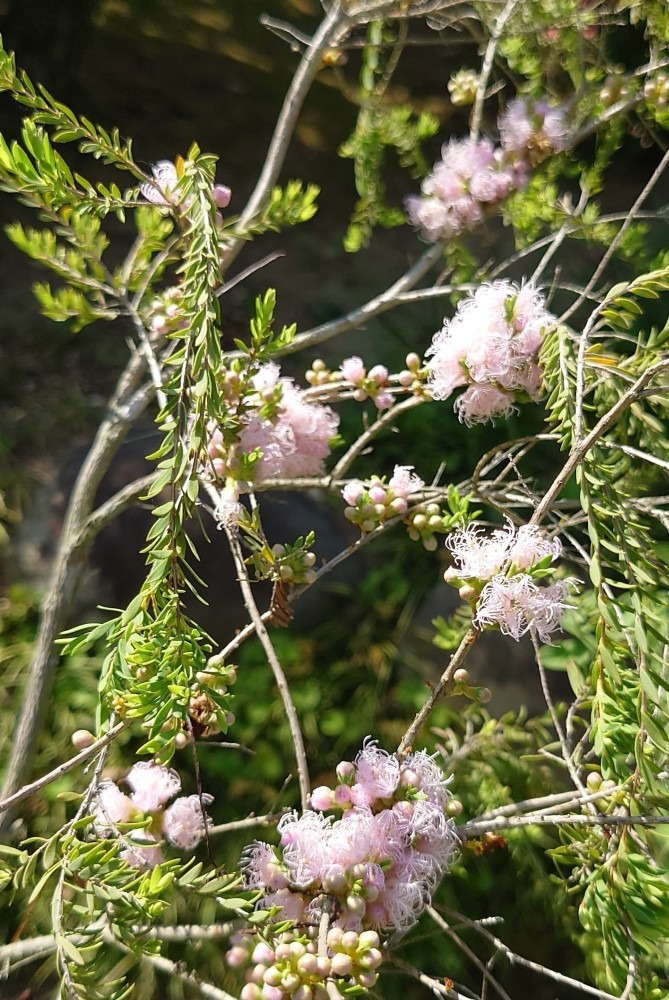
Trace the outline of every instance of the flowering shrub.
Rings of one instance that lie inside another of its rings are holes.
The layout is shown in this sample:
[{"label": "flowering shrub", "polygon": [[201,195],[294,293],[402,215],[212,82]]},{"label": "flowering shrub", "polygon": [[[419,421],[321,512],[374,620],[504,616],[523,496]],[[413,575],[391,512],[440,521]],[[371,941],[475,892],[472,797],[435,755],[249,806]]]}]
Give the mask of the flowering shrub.
[{"label": "flowering shrub", "polygon": [[[259,177],[246,203],[215,177],[216,158],[194,146],[144,170],[129,141],[71,110],[17,69],[13,56],[0,47],[0,86],[26,113],[17,139],[0,139],[0,186],[36,212],[42,227],[8,226],[10,241],[56,276],[34,290],[44,315],[78,329],[121,319],[132,348],[74,486],[36,637],[26,682],[18,723],[0,700],[0,734],[13,732],[1,800],[0,884],[11,892],[10,943],[0,947],[3,975],[54,952],[65,998],[113,1000],[188,989],[218,1000],[322,1000],[384,991],[387,970],[413,978],[439,997],[508,995],[501,959],[593,996],[657,1000],[668,994],[669,884],[662,830],[666,822],[668,588],[666,388],[669,334],[661,299],[669,290],[669,256],[657,250],[662,219],[648,199],[669,162],[661,135],[669,123],[663,51],[669,29],[665,2],[603,4],[561,0],[462,6],[447,0],[332,0],[311,35],[270,17],[263,22],[300,56]],[[257,295],[244,332],[226,294],[274,261],[275,254],[238,266],[250,242],[313,218],[318,191],[298,180],[278,184],[303,103],[317,75],[354,100],[358,120],[340,153],[351,160],[358,199],[343,243],[348,252],[383,247],[381,229],[394,227],[405,270],[369,299],[310,329],[275,325],[275,290]],[[126,607],[101,609],[99,621],[68,628],[86,551],[102,527],[136,501],[151,511],[144,580]],[[520,903],[561,914],[576,896],[586,982],[511,950],[498,917],[481,917],[480,884],[495,915],[499,876],[512,871],[515,891],[545,866],[556,866]],[[530,638],[546,715],[529,719],[522,705],[495,718],[494,698],[507,670],[493,661],[492,682],[468,656],[485,631]],[[480,67],[445,65],[439,99],[470,110],[468,137],[458,138],[400,81],[404,50],[429,41],[459,53],[466,29],[481,47]],[[293,606],[345,560],[385,538],[384,562],[336,587],[355,611],[373,604],[377,620],[319,610],[318,629],[296,641],[275,634],[293,626]],[[404,641],[421,595],[444,561],[462,604],[430,632],[444,659],[434,670]],[[94,493],[126,434],[147,411],[158,435],[150,473],[99,504]],[[595,200],[622,142],[660,146],[635,200],[607,215]],[[315,489],[328,497],[343,529],[326,558],[311,525],[268,530],[269,487],[287,490],[284,511],[304,511]],[[198,624],[209,581],[196,548],[208,544],[231,563],[246,619],[233,618],[231,593],[208,595],[224,639]],[[399,368],[388,338],[364,341],[368,323],[409,304]],[[59,643],[62,656],[51,746],[30,778]],[[247,847],[221,865],[213,852],[223,833],[241,834]],[[308,349],[304,388],[278,361]],[[507,845],[492,877],[471,859]],[[433,299],[446,319],[431,341],[434,319],[416,319]],[[132,185],[124,190],[95,172],[98,159]],[[440,937],[426,946],[409,933],[418,920]],[[550,669],[563,675],[566,711],[556,703]],[[181,774],[190,768],[198,793],[181,797]],[[442,156],[430,172],[429,142],[440,132]],[[387,185],[387,152],[397,153],[400,170]],[[334,631],[346,636],[338,649],[318,642]],[[460,388],[454,419],[442,402]],[[357,340],[340,350],[338,336],[352,330]],[[79,148],[75,171],[66,160],[72,142]],[[520,839],[529,826],[554,830]],[[65,737],[78,751],[63,761]],[[628,48],[624,67],[609,57]],[[277,827],[258,840],[253,827]],[[265,678],[277,691],[267,705]]]}]

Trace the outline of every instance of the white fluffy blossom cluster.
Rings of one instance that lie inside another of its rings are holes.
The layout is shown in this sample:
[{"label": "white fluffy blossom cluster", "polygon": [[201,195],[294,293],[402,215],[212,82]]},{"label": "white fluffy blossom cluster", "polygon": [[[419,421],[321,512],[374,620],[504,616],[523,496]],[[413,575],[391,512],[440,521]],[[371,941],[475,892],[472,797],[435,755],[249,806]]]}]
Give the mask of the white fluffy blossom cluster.
[{"label": "white fluffy blossom cluster", "polygon": [[153,866],[165,860],[160,844],[163,839],[181,850],[193,850],[200,842],[210,821],[203,808],[214,800],[209,794],[174,797],[181,791],[181,781],[176,771],[148,762],[139,762],[132,767],[125,780],[131,791],[130,796],[122,792],[113,780],[102,781],[98,787],[94,809],[94,830],[100,836],[111,836],[118,833],[118,824],[127,824],[150,820],[147,825],[123,833],[124,846],[120,854],[129,864],[139,867]]},{"label": "white fluffy blossom cluster", "polygon": [[546,310],[544,297],[531,282],[518,286],[506,280],[482,285],[471,295],[459,303],[456,313],[435,336],[427,352],[428,385],[435,399],[445,399],[459,386],[468,385],[467,389],[456,401],[455,408],[461,420],[469,425],[508,415],[516,409],[515,404],[521,398],[540,399],[542,384],[542,370],[538,362],[539,350],[546,330],[554,324],[554,317]]},{"label": "white fluffy blossom cluster", "polygon": [[454,564],[444,575],[446,582],[458,587],[463,597],[476,604],[474,623],[479,628],[496,628],[518,640],[532,629],[541,641],[550,642],[551,634],[561,626],[567,598],[574,588],[577,581],[565,578],[543,586],[536,582],[551,573],[550,566],[560,555],[563,549],[558,538],[550,539],[535,525],[524,525],[516,528],[510,523],[486,536],[479,526],[473,525],[447,538],[446,545],[452,553]]}]

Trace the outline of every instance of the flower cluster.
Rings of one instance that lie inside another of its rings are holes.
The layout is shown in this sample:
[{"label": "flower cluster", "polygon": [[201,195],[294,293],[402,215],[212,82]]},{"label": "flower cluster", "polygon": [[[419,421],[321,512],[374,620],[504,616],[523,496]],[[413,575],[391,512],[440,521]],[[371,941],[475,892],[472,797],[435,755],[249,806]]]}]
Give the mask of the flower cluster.
[{"label": "flower cluster", "polygon": [[421,229],[424,236],[430,241],[453,237],[473,227],[482,220],[485,209],[502,201],[520,185],[521,178],[514,166],[489,139],[451,140],[442,147],[442,157],[421,185],[422,196],[409,196],[406,200],[406,208],[410,222]]},{"label": "flower cluster", "polygon": [[[406,210],[411,224],[421,229],[423,236],[432,242],[453,237],[473,227],[483,219],[485,212],[525,185],[529,169],[548,154],[563,149],[567,142],[566,114],[563,108],[551,106],[547,102],[516,98],[499,118],[501,145],[496,147],[490,139],[452,139],[442,147],[441,158],[421,185],[421,196],[409,196],[406,200]],[[468,73],[453,78],[449,85],[454,103],[469,103],[476,92],[478,80]]]},{"label": "flower cluster", "polygon": [[[228,443],[219,428],[213,429],[208,445],[212,468],[218,477],[252,481],[258,485],[271,478],[286,478],[322,475],[324,460],[330,452],[330,443],[337,433],[339,418],[330,407],[307,401],[302,391],[288,378],[280,378],[278,365],[271,363],[262,367],[251,381],[250,391],[242,400],[237,394],[237,401],[243,411],[240,429],[233,443]],[[233,395],[239,380],[227,380],[228,396]]]},{"label": "flower cluster", "polygon": [[539,399],[541,393],[542,371],[538,363],[538,354],[545,331],[556,321],[546,309],[543,295],[529,282],[519,287],[507,280],[482,285],[470,296],[459,303],[455,316],[434,336],[431,347],[427,350],[428,385],[435,399],[445,399],[459,386],[468,385],[466,392],[456,400],[455,408],[460,419],[468,425],[508,415],[516,408],[514,404],[520,398]]},{"label": "flower cluster", "polygon": [[[160,160],[153,164],[151,168],[153,180],[145,182],[140,185],[140,191],[144,198],[151,203],[159,206],[188,208],[188,205],[179,194],[178,189],[180,174],[178,167],[170,160]],[[232,194],[230,188],[224,185],[218,184],[212,187],[212,194],[215,205],[220,209],[226,208],[230,202]],[[223,222],[220,216],[218,221]]]},{"label": "flower cluster", "polygon": [[361,402],[368,398],[372,398],[378,410],[388,409],[392,405],[393,399],[388,389],[389,379],[389,372],[385,366],[378,364],[367,370],[361,358],[357,356],[353,356],[341,362],[340,371],[343,379],[354,387],[353,397],[357,401]]},{"label": "flower cluster", "polygon": [[124,846],[120,854],[129,864],[139,867],[154,866],[165,859],[160,844],[163,839],[183,850],[193,850],[201,840],[210,821],[203,808],[214,800],[209,794],[175,797],[181,791],[181,781],[176,771],[148,762],[139,762],[132,767],[125,780],[131,791],[130,796],[123,793],[115,782],[110,780],[102,781],[98,786],[94,811],[94,829],[98,836],[111,836],[119,833],[118,824],[139,824],[136,828],[123,833]]},{"label": "flower cluster", "polygon": [[388,484],[376,476],[366,484],[359,480],[351,480],[341,491],[347,506],[344,512],[346,518],[359,526],[363,534],[370,532],[380,525],[395,517],[407,515],[409,507],[408,501],[410,496],[422,490],[425,484],[412,470],[412,466],[396,466]]},{"label": "flower cluster", "polygon": [[518,98],[510,102],[498,121],[501,145],[506,152],[517,156],[517,168],[521,171],[549,155],[565,148],[568,138],[565,107],[549,105],[547,101],[536,101],[526,98]]},{"label": "flower cluster", "polygon": [[551,633],[561,627],[563,613],[568,606],[565,601],[577,582],[572,579],[559,580],[547,585],[539,585],[536,580],[551,574],[550,565],[560,556],[562,549],[559,539],[550,539],[535,525],[524,525],[516,528],[510,523],[486,536],[476,524],[448,537],[445,543],[453,555],[454,565],[444,573],[445,581],[459,588],[461,596],[477,607],[473,623],[480,628],[496,628],[517,640],[532,629],[543,642],[550,642]]},{"label": "flower cluster", "polygon": [[448,794],[443,773],[430,755],[420,750],[402,762],[368,740],[354,762],[341,762],[337,769],[338,784],[333,788],[322,786],[312,792],[312,807],[323,810],[340,809],[344,812],[339,820],[315,811],[286,814],[279,823],[280,843],[278,850],[263,842],[251,845],[243,862],[248,885],[265,891],[264,906],[281,905],[285,919],[317,923],[330,896],[337,901],[332,924],[345,930],[375,929],[389,931],[408,928],[417,919],[457,851],[457,835],[453,822],[445,817]]}]

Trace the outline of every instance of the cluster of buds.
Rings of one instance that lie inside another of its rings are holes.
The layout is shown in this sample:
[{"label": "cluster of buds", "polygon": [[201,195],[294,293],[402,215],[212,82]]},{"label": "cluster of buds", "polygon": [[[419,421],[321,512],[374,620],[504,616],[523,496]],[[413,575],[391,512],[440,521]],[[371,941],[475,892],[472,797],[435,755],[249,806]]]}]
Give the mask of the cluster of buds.
[{"label": "cluster of buds", "polygon": [[485,536],[478,525],[470,525],[463,531],[455,533],[446,539],[446,546],[452,553],[454,565],[445,572],[444,581],[458,588],[461,598],[475,607],[474,624],[481,629],[496,629],[518,640],[529,631],[534,631],[543,642],[550,642],[551,633],[560,628],[568,594],[573,591],[577,581],[570,579],[558,580],[545,586],[537,583],[554,574],[550,565],[560,556],[562,549],[559,539],[550,539],[536,526],[526,524],[516,529],[510,522],[505,527]]},{"label": "cluster of buds", "polygon": [[[324,923],[342,932],[371,930],[390,933],[408,928],[418,919],[457,852],[458,836],[452,820],[447,817],[448,790],[445,776],[432,757],[423,751],[413,753],[402,761],[367,740],[354,762],[343,761],[336,767],[337,784],[315,788],[310,799],[314,811],[286,813],[278,824],[280,843],[277,848],[260,841],[248,847],[242,862],[248,888],[263,890],[262,908],[281,907],[278,918],[292,921],[300,927],[320,928]],[[323,814],[332,810],[342,812],[339,819]]]},{"label": "cluster of buds", "polygon": [[229,709],[231,698],[229,688],[237,679],[237,668],[234,664],[224,665],[219,663],[216,657],[212,657],[208,662],[205,670],[198,672],[190,687],[190,696],[188,706],[188,712],[194,732],[200,738],[206,738],[226,731],[235,722],[235,716]]},{"label": "cluster of buds", "polygon": [[309,550],[303,538],[298,538],[294,545],[284,544],[275,544],[271,549],[274,560],[273,570],[275,579],[279,580],[282,584],[294,585],[311,584],[316,580],[317,574],[314,568],[316,561],[316,554]]},{"label": "cluster of buds", "polygon": [[422,183],[420,196],[411,196],[406,199],[406,209],[410,222],[421,230],[428,242],[451,238],[474,227],[482,220],[486,212],[504,200],[514,191],[525,186],[530,168],[550,153],[563,149],[568,144],[565,109],[529,99],[515,99],[499,118],[500,146],[495,146],[490,139],[453,139],[442,147],[442,156]]},{"label": "cluster of buds", "polygon": [[246,968],[246,985],[241,989],[240,1000],[328,1000],[327,983],[335,984],[339,995],[354,986],[368,990],[375,985],[382,960],[379,935],[374,931],[344,931],[338,927],[330,927],[323,942],[319,941],[318,928],[308,927],[301,931],[284,931],[269,941],[259,933],[239,932],[232,938],[232,946],[226,955],[226,961],[232,968]]},{"label": "cluster of buds", "polygon": [[206,827],[211,823],[203,808],[214,800],[209,794],[174,797],[181,791],[181,781],[176,771],[148,762],[139,762],[132,767],[125,780],[131,791],[130,796],[122,792],[114,781],[104,779],[97,788],[93,814],[94,831],[100,837],[121,836],[124,845],[119,855],[135,867],[151,867],[165,860],[160,843],[164,840],[183,850],[193,850],[204,837]]},{"label": "cluster of buds", "polygon": [[669,74],[664,71],[656,71],[645,80],[643,94],[645,102],[652,108],[656,110],[665,110],[669,101]]},{"label": "cluster of buds", "polygon": [[473,104],[475,99],[479,83],[479,75],[474,69],[460,69],[453,73],[448,81],[447,86],[453,105],[460,106],[464,106]]},{"label": "cluster of buds", "polygon": [[149,332],[157,337],[167,337],[186,328],[187,322],[183,305],[183,292],[181,287],[177,285],[168,288],[159,293],[151,303],[147,320]]},{"label": "cluster of buds", "polygon": [[389,370],[383,365],[378,364],[367,370],[361,358],[356,355],[342,361],[340,372],[344,380],[353,387],[353,398],[360,403],[371,397],[378,410],[388,409],[393,404],[393,399],[389,389]]},{"label": "cluster of buds", "polygon": [[629,99],[632,95],[634,91],[629,78],[624,72],[622,68],[616,70],[611,74],[607,76],[599,93],[600,99],[605,109],[621,101]]},{"label": "cluster of buds", "polygon": [[442,533],[448,530],[448,523],[449,519],[444,517],[439,504],[433,502],[412,508],[407,517],[408,535],[412,541],[421,541],[426,551],[436,551],[438,543],[436,537],[436,533]]},{"label": "cluster of buds", "polygon": [[405,517],[409,510],[409,497],[422,490],[425,484],[417,475],[413,474],[411,466],[396,466],[392,475],[387,483],[381,478],[375,477],[365,483],[359,480],[353,480],[346,484],[342,490],[342,495],[347,504],[344,513],[346,518],[359,526],[362,533],[367,534],[387,521],[397,517]]},{"label": "cluster of buds", "polygon": [[315,388],[329,386],[333,384],[350,388],[352,398],[360,403],[371,398],[379,410],[388,409],[392,404],[394,392],[403,390],[414,395],[425,395],[424,389],[427,372],[418,354],[413,352],[408,354],[405,361],[406,367],[396,374],[390,374],[385,366],[379,364],[372,366],[368,371],[361,357],[354,356],[344,360],[338,370],[331,370],[322,359],[316,359],[306,373],[305,377],[308,384]]}]

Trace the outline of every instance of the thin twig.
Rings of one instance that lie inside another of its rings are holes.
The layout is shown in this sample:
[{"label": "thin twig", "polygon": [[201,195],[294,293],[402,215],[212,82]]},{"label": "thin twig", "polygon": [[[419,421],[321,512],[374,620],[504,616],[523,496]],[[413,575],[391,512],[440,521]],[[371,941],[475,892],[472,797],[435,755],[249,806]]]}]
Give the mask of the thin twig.
[{"label": "thin twig", "polygon": [[623,412],[638,398],[657,375],[669,368],[669,361],[665,359],[649,367],[607,413],[603,415],[595,426],[573,451],[556,477],[553,483],[536,508],[530,520],[529,524],[540,524],[555,500],[589,450],[598,440],[616,421]]},{"label": "thin twig", "polygon": [[307,757],[298,717],[287,680],[253,596],[243,555],[235,529],[223,522],[238,576],[238,580],[248,612],[254,626],[254,630],[262,646],[273,673],[281,696],[288,721],[295,754],[303,810],[309,809],[310,785]]},{"label": "thin twig", "polygon": [[454,673],[462,664],[480,633],[476,628],[471,627],[461,641],[457,649],[453,654],[449,663],[436,685],[434,685],[428,698],[410,725],[397,748],[397,754],[401,757],[410,752],[413,742],[420,729],[429,716],[437,701],[444,695],[451,684]]},{"label": "thin twig", "polygon": [[116,725],[92,744],[67,761],[59,765],[51,771],[25,786],[10,796],[0,801],[0,814],[34,794],[54,781],[73,770],[81,764],[93,757],[115,739],[130,723],[125,720]]}]

